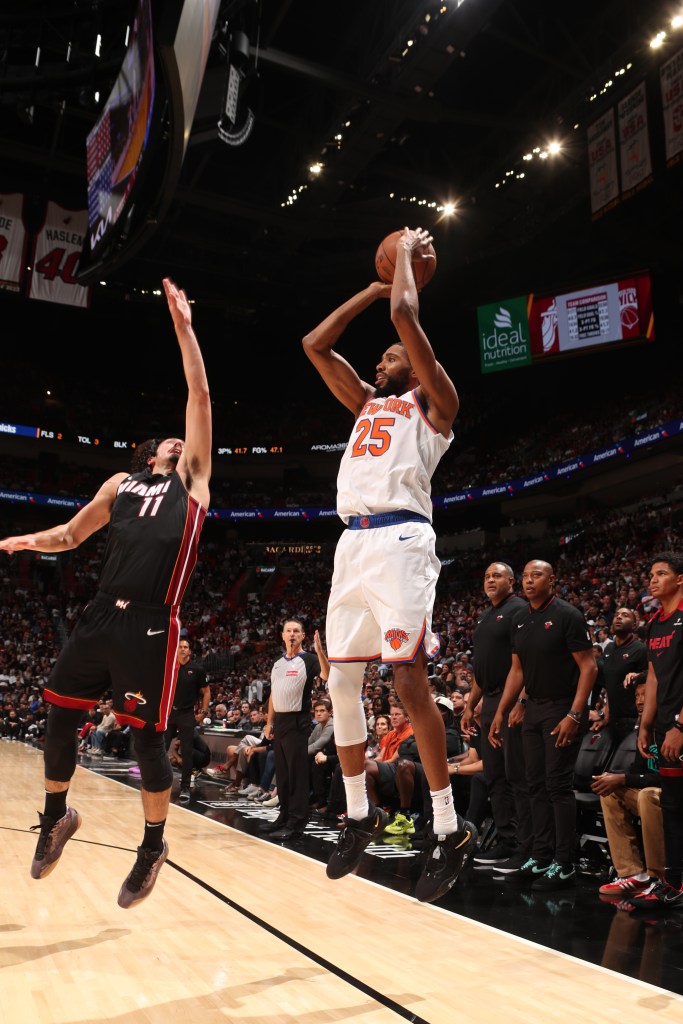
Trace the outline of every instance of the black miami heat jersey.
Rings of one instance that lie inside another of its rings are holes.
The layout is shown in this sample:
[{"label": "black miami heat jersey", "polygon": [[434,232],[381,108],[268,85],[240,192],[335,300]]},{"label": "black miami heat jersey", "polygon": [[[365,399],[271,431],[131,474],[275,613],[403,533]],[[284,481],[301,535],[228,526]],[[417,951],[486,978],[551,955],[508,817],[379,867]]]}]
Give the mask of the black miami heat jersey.
[{"label": "black miami heat jersey", "polygon": [[674,719],[678,718],[683,704],[683,600],[674,611],[665,615],[661,609],[657,610],[649,621],[647,627],[646,644],[649,661],[652,665],[657,679],[657,726],[662,733],[671,729]]},{"label": "black miami heat jersey", "polygon": [[110,517],[107,540],[100,573],[99,589],[107,594],[152,605],[179,605],[196,564],[199,538],[207,511],[190,495],[176,471],[168,475],[154,474],[148,468],[141,472],[129,475],[119,486]]}]

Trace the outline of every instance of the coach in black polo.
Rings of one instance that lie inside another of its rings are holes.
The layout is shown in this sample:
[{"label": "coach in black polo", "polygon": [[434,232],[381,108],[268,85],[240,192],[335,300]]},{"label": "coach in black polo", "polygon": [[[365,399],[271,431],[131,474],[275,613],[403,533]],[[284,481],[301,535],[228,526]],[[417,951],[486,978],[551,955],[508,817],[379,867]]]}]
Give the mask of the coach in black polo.
[{"label": "coach in black polo", "polygon": [[502,748],[489,744],[488,734],[502,695],[512,660],[512,622],[516,613],[527,608],[527,602],[513,593],[514,575],[512,568],[506,563],[497,561],[490,564],[484,572],[484,591],[491,605],[477,619],[473,636],[473,682],[461,723],[462,732],[467,733],[472,722],[474,710],[481,699],[481,753],[485,779],[498,841],[489,849],[475,853],[474,862],[494,866],[498,872],[511,873],[518,871],[527,860],[531,849],[532,829],[520,728],[507,730],[507,716],[502,723]]},{"label": "coach in black polo", "polygon": [[515,615],[512,624],[512,664],[500,703],[489,733],[490,743],[500,746],[503,716],[512,707],[508,722],[513,726],[523,718],[522,735],[534,835],[531,856],[519,874],[533,879],[532,889],[550,890],[575,884],[574,857],[576,838],[576,807],[573,786],[573,775],[581,738],[587,727],[587,701],[595,682],[597,667],[592,650],[592,642],[584,615],[575,607],[554,594],[555,576],[551,564],[541,560],[532,560],[525,565],[521,585],[529,605]]}]

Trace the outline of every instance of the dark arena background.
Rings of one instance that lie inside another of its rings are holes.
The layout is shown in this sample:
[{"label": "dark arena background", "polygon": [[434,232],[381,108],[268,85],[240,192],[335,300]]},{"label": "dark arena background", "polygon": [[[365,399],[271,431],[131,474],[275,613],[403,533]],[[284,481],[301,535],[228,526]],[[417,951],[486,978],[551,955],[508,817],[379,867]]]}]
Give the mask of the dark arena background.
[{"label": "dark arena background", "polygon": [[[0,396],[0,537],[66,522],[111,473],[128,469],[137,442],[183,434],[186,390],[161,282],[167,275],[188,293],[214,403],[211,506],[181,618],[211,685],[210,725],[203,727],[214,770],[243,731],[223,728],[219,704],[262,703],[286,615],[302,616],[309,647],[316,629],[323,635],[335,545],[343,526],[335,511],[337,468],[353,423],[305,358],[301,339],[334,308],[373,280],[376,245],[394,229],[422,226],[433,235],[438,270],[420,295],[420,323],[460,394],[455,439],[431,480],[440,574],[434,616],[442,651],[469,663],[486,565],[501,559],[520,572],[531,557],[552,562],[559,594],[583,610],[595,643],[605,643],[616,606],[633,607],[642,632],[652,607],[647,583],[652,554],[683,545],[683,109],[683,5],[652,0],[579,0],[568,7],[535,0],[352,0],[334,5],[297,0],[58,0],[23,3],[0,12],[0,304],[3,374]],[[581,1012],[600,1024],[625,1011],[631,1024],[678,1021],[683,1013],[683,914],[644,919],[597,895],[613,869],[598,804],[577,802],[576,888],[542,895],[470,861],[452,892],[431,907],[412,900],[421,841],[373,843],[355,876],[329,884],[323,874],[340,822],[314,815],[298,843],[280,845],[257,832],[277,811],[229,790],[230,778],[198,774],[189,804],[180,805],[177,771],[167,831],[172,854],[144,916],[122,923],[112,895],[136,834],[140,781],[126,745],[99,758],[80,750],[74,799],[87,822],[54,877],[37,885],[28,876],[36,808],[42,800],[43,688],[52,663],[94,591],[106,530],[68,554],[0,553],[0,767],[10,796],[0,812],[8,881],[0,962],[9,977],[0,1020],[154,1022],[177,1015],[211,1021],[478,1021],[564,1021]],[[394,336],[387,302],[377,302],[350,325],[337,347],[367,382]],[[491,813],[483,814],[480,841],[492,841]],[[463,779],[455,800],[464,812],[471,792]]]}]

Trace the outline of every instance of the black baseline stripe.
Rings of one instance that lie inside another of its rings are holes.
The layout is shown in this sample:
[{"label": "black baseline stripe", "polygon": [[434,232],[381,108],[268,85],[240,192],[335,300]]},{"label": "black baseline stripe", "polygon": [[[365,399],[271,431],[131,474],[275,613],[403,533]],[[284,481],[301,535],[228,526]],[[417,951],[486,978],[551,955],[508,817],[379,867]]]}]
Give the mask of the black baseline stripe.
[{"label": "black baseline stripe", "polygon": [[214,896],[261,928],[353,987],[369,996],[412,1024],[429,1024],[428,1021],[414,1013],[379,991],[373,988],[314,952],[269,923],[238,904],[233,900],[190,872],[168,859],[166,863]]},{"label": "black baseline stripe", "polygon": [[[312,951],[261,918],[240,905],[191,872],[183,868],[168,858],[165,863],[243,916],[281,941],[339,978],[354,988],[362,992],[413,1024],[430,1024],[430,1022],[414,1013],[392,999]],[[78,839],[74,838],[69,842],[75,842],[133,853],[137,851],[113,844]],[[32,834],[27,830],[9,826],[0,826],[0,831],[18,831]]]}]

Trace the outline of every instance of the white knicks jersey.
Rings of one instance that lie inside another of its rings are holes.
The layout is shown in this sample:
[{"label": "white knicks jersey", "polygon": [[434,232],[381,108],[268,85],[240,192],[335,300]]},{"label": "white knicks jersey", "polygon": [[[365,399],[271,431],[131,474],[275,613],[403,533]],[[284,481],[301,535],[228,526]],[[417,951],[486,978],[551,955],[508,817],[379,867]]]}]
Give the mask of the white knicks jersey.
[{"label": "white knicks jersey", "polygon": [[406,509],[423,515],[432,522],[431,478],[437,465],[453,439],[453,432],[446,439],[430,422],[414,390],[403,395],[369,399],[359,414],[341,462],[337,480],[337,512],[345,523],[352,515],[367,515]]}]

